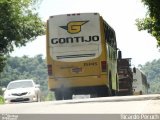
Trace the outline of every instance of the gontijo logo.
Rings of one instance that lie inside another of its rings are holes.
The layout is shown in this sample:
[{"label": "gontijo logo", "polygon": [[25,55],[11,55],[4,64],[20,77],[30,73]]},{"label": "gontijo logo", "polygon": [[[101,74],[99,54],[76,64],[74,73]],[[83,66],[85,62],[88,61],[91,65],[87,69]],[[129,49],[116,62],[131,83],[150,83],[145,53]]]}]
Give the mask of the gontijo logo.
[{"label": "gontijo logo", "polygon": [[80,32],[81,30],[81,26],[88,22],[89,21],[72,21],[68,23],[67,26],[59,26],[62,28],[66,30],[67,30],[68,33],[75,34]]},{"label": "gontijo logo", "polygon": [[97,33],[93,35],[89,35],[91,34],[87,35],[83,36],[84,35],[80,36],[74,36],[75,34],[81,32],[81,29],[82,25],[83,25],[88,22],[90,21],[71,21],[66,25],[68,26],[59,26],[59,27],[64,29],[68,31],[67,32],[72,34],[73,35],[65,36],[60,36],[51,38],[51,44],[63,44],[68,43],[66,44],[70,43],[68,44],[72,43],[76,43],[91,42],[97,42],[100,40],[100,36],[98,35],[97,34]]}]

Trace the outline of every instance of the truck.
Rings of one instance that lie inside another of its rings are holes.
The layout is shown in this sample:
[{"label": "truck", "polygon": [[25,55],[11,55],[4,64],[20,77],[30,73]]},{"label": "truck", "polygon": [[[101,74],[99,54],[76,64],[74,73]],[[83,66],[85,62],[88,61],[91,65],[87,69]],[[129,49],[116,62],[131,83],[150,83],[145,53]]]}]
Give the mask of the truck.
[{"label": "truck", "polygon": [[48,80],[48,86],[49,90],[53,91],[55,95],[56,100],[68,99],[72,99],[72,95],[79,95],[83,94],[84,95],[89,94],[93,97],[102,97],[116,95],[118,92],[119,86],[117,68],[117,45],[115,32],[113,28],[107,23],[99,13],[77,13],[75,14],[70,14],[58,15],[50,16],[47,22],[46,46],[47,56]]},{"label": "truck", "polygon": [[118,95],[120,96],[133,95],[137,95],[148,94],[149,84],[147,81],[147,78],[145,74],[139,69],[135,67],[131,68],[131,58],[122,58],[122,54],[121,51],[117,51],[119,52],[118,56],[119,54],[117,61],[117,67],[119,83],[119,90]]},{"label": "truck", "polygon": [[131,67],[131,58],[122,58],[120,57],[117,61],[118,79],[119,77],[119,90],[118,95],[120,96],[133,95],[133,91],[132,87],[133,81],[133,73]]},{"label": "truck", "polygon": [[139,95],[148,94],[148,91],[150,86],[147,80],[147,78],[145,74],[140,70],[138,68],[134,68],[133,77],[133,95]]}]

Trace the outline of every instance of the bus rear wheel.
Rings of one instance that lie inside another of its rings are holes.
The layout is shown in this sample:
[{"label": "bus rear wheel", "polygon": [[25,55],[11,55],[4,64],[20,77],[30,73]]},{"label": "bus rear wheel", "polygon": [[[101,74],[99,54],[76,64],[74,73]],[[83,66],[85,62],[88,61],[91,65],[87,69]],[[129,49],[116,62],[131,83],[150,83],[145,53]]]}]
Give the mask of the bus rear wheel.
[{"label": "bus rear wheel", "polygon": [[56,100],[67,100],[72,99],[72,91],[68,89],[63,89],[65,88],[61,89],[56,89],[55,92],[55,96]]},{"label": "bus rear wheel", "polygon": [[58,100],[62,100],[63,98],[62,92],[60,90],[56,89],[55,92],[55,99]]},{"label": "bus rear wheel", "polygon": [[105,97],[109,96],[109,90],[107,86],[103,87],[98,88],[97,92],[97,96],[100,97]]},{"label": "bus rear wheel", "polygon": [[65,89],[67,90],[63,91],[63,99],[66,100],[72,99],[72,94],[73,94],[71,90],[69,89]]}]

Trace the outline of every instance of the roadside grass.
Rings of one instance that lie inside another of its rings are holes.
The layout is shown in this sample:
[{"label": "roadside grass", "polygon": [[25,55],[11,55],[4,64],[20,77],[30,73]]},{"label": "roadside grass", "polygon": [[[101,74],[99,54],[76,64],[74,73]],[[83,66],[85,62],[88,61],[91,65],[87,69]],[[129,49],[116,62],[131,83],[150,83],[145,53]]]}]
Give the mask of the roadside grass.
[{"label": "roadside grass", "polygon": [[1,95],[0,98],[0,105],[5,103],[4,99]]}]

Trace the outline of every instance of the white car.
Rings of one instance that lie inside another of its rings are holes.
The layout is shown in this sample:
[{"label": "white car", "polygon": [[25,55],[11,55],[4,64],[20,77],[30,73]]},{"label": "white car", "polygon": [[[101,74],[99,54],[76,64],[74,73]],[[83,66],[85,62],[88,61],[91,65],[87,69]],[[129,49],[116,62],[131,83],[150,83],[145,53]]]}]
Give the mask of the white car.
[{"label": "white car", "polygon": [[8,85],[4,93],[4,95],[5,103],[20,102],[39,102],[41,99],[40,93],[41,95],[40,88],[39,89],[40,85],[36,84],[35,83],[33,80],[27,79],[25,80],[19,80],[11,81]]}]

